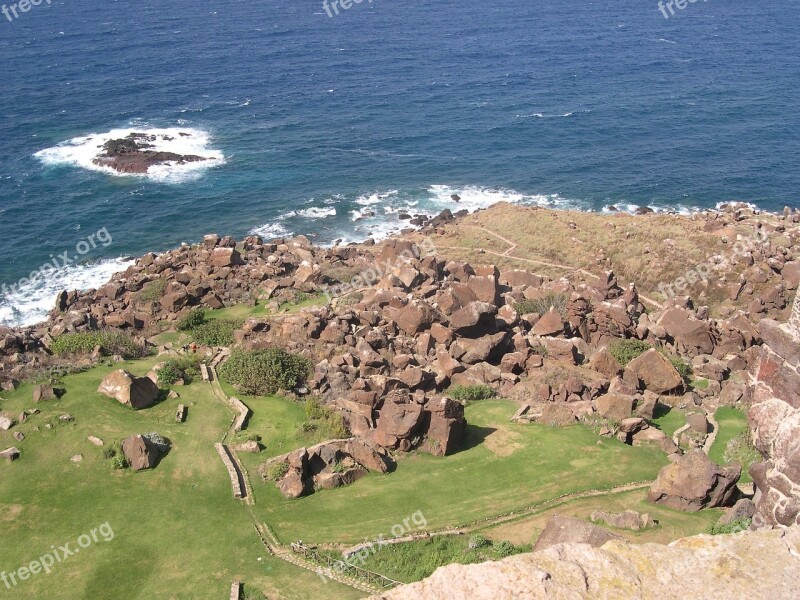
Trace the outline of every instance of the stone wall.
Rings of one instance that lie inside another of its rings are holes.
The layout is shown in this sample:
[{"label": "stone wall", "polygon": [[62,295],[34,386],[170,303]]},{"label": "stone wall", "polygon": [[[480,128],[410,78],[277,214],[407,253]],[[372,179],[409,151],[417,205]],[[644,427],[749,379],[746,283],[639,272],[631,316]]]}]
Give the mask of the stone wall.
[{"label": "stone wall", "polygon": [[243,498],[243,491],[240,482],[239,472],[238,471],[230,457],[226,448],[221,444],[218,443],[214,446],[228,471],[231,481],[233,491],[233,495],[237,498]]},{"label": "stone wall", "polygon": [[757,488],[756,497],[757,511],[753,521],[756,527],[784,527],[800,523],[800,293],[797,294],[788,324],[781,324],[765,318],[759,323],[759,332],[764,341],[759,359],[752,374],[753,402],[749,414],[754,443],[765,459],[751,467],[751,474]]}]

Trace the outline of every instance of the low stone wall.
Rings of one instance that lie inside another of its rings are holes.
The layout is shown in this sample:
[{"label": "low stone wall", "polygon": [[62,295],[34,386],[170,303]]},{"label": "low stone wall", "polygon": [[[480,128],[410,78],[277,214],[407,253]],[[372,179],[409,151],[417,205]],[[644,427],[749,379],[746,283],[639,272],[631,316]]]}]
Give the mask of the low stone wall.
[{"label": "low stone wall", "polygon": [[230,397],[229,401],[232,408],[237,414],[233,430],[238,433],[244,428],[246,421],[251,414],[251,410],[245,404],[235,397]]},{"label": "low stone wall", "polygon": [[230,600],[240,600],[242,591],[242,583],[237,581],[232,583],[230,594]]},{"label": "low stone wall", "polygon": [[241,499],[243,496],[243,492],[241,484],[241,475],[231,459],[227,449],[221,443],[216,443],[215,448],[229,473],[234,497]]}]

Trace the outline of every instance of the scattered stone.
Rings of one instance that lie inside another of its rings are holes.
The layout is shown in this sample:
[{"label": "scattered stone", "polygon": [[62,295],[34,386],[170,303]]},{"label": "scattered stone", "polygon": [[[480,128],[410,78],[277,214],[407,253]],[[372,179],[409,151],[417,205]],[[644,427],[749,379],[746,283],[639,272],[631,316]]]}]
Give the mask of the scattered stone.
[{"label": "scattered stone", "polygon": [[34,386],[32,396],[33,401],[37,403],[41,401],[53,400],[57,398],[55,391],[53,387],[49,385],[38,384]]},{"label": "scattered stone", "polygon": [[87,437],[88,441],[94,445],[100,447],[102,447],[104,444],[103,440],[97,437],[91,435]]},{"label": "scattered stone", "polygon": [[7,449],[0,452],[0,459],[4,459],[11,462],[19,458],[20,454],[19,448],[12,447]]},{"label": "scattered stone", "polygon": [[80,454],[75,454],[77,455],[73,455],[70,459],[70,461],[74,463],[78,463],[82,462],[83,458],[84,457]]}]

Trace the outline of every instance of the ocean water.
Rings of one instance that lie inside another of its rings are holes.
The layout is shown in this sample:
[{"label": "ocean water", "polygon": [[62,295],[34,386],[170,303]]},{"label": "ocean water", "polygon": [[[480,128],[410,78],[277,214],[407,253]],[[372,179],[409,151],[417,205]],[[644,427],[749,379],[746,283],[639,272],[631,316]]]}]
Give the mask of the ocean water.
[{"label": "ocean water", "polygon": [[[321,243],[381,237],[404,226],[397,214],[483,207],[499,200],[587,210],[644,205],[667,210],[690,210],[741,199],[771,210],[798,205],[797,178],[800,168],[800,131],[797,102],[800,85],[800,19],[796,0],[711,0],[690,4],[666,20],[655,1],[372,0],[358,3],[330,18],[319,0],[229,0],[225,2],[51,0],[9,20],[0,13],[0,285],[0,323],[31,323],[43,317],[58,289],[97,286],[128,257],[198,240],[204,233],[283,235],[304,232]],[[181,148],[212,159],[186,168],[160,168],[142,176],[120,176],[94,166],[90,161],[101,141],[130,131],[182,133]],[[46,274],[25,281],[33,270]]]}]

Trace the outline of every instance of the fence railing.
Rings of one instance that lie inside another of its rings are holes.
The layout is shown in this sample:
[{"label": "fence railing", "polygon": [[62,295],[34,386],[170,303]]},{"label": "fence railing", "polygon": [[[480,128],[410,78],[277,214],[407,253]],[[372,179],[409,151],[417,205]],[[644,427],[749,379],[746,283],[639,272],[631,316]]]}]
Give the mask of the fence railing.
[{"label": "fence railing", "polygon": [[306,558],[325,566],[334,571],[354,575],[372,585],[385,589],[404,584],[377,573],[372,572],[347,562],[342,559],[335,559],[327,555],[305,546],[299,543],[291,543],[291,549],[294,553],[303,555]]}]

